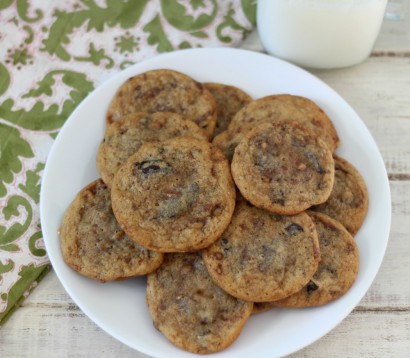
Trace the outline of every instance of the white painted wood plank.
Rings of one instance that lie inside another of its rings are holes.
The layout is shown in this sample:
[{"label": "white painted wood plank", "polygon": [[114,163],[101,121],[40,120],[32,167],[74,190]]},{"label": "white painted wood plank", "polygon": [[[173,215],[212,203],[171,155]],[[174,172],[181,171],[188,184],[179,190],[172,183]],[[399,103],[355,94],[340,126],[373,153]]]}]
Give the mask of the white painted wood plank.
[{"label": "white painted wood plank", "polygon": [[410,2],[407,0],[390,0],[387,9],[387,15],[383,22],[381,30],[374,49],[374,54],[385,55],[403,55],[410,56]]},{"label": "white painted wood plank", "polygon": [[[0,357],[16,357],[27,358],[47,356],[51,354],[55,357],[96,357],[147,358],[144,354],[134,351],[111,337],[100,329],[81,313],[77,311],[69,312],[60,307],[49,308],[45,307],[34,310],[23,306],[12,318],[14,322],[14,329],[3,329],[0,336]],[[292,356],[292,358],[315,357],[337,358],[342,357],[390,357],[405,358],[410,350],[410,312],[377,312],[355,311],[350,315],[337,327],[326,336],[310,346]]]},{"label": "white painted wood plank", "polygon": [[383,357],[408,358],[410,350],[410,312],[404,312],[395,313],[387,312],[373,313],[356,311],[350,315],[337,327],[322,339],[299,352],[290,356],[292,358],[301,358],[314,357],[323,358],[358,357],[378,358]]},{"label": "white painted wood plank", "polygon": [[408,194],[410,191],[410,181],[396,181],[390,183],[393,204],[392,209],[392,222],[389,242],[383,262],[378,274],[369,291],[362,300],[359,305],[359,309],[406,309],[410,310],[410,286],[407,278],[410,277],[410,242],[409,238],[410,226],[409,220],[410,214],[410,198]]},{"label": "white painted wood plank", "polygon": [[410,107],[409,103],[410,89],[410,58],[387,58],[373,57],[368,59],[363,63],[357,66],[345,69],[328,71],[318,70],[312,72],[340,94],[351,106],[365,123],[372,134],[383,156],[388,172],[393,173],[410,173],[410,124]]}]

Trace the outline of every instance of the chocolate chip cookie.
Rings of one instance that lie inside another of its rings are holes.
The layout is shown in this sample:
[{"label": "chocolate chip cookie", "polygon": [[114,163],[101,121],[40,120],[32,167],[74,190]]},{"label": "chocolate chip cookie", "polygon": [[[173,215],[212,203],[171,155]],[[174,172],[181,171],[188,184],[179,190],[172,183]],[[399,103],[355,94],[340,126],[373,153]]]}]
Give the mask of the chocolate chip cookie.
[{"label": "chocolate chip cookie", "polygon": [[154,273],[148,275],[147,298],[148,307],[155,327],[164,334],[167,339],[177,346],[190,352],[203,354],[220,351],[233,343],[238,337],[252,310],[253,304],[233,297],[214,284],[207,271],[199,253],[181,253],[177,254],[166,254],[163,265]]},{"label": "chocolate chip cookie", "polygon": [[259,302],[274,301],[288,296],[298,291],[308,283],[317,269],[320,258],[319,245],[315,228],[312,221],[307,214],[303,213],[292,216],[285,216],[277,215],[255,207],[243,200],[237,204],[231,223],[219,239],[203,251],[203,259],[212,278],[216,284],[235,297],[248,301]]},{"label": "chocolate chip cookie", "polygon": [[233,86],[216,83],[204,83],[204,87],[213,95],[216,101],[217,105],[217,118],[215,130],[214,135],[217,135],[226,130],[231,120],[236,113],[243,107],[247,104],[252,101],[252,98],[246,93],[242,90],[238,88]]},{"label": "chocolate chip cookie", "polygon": [[353,165],[347,161],[337,156],[334,156],[335,166],[335,179],[333,189],[327,201],[320,205],[313,207],[312,210],[321,212],[342,223],[349,232],[354,236],[360,228],[366,216],[368,209],[368,194],[366,185],[361,175]]},{"label": "chocolate chip cookie", "polygon": [[178,114],[167,112],[160,112],[151,114],[143,112],[137,112],[125,116],[109,125],[106,131],[97,153],[97,168],[104,182],[110,187],[115,174],[130,155],[134,154],[144,142],[163,141],[170,138],[182,136],[193,137],[204,140],[208,140],[205,132],[194,123]]},{"label": "chocolate chip cookie", "polygon": [[272,95],[253,101],[240,110],[234,117],[229,125],[228,130],[231,131],[235,128],[240,128],[240,133],[245,133],[256,126],[263,122],[272,122],[291,119],[302,123],[324,141],[332,152],[339,146],[340,142],[336,131],[331,120],[319,106],[309,99],[304,97],[284,94]]},{"label": "chocolate chip cookie", "polygon": [[212,143],[218,147],[223,153],[230,163],[231,162],[234,154],[235,149],[242,139],[244,135],[247,131],[240,128],[235,128],[232,130],[226,130],[219,134],[214,137]]},{"label": "chocolate chip cookie", "polygon": [[145,247],[164,252],[182,252],[199,250],[209,245],[218,238],[229,224],[235,205],[235,188],[230,174],[228,162],[218,148],[207,142],[193,138],[179,137],[159,143],[146,143],[133,155],[128,159],[115,176],[112,186],[113,211],[124,230],[131,238]]},{"label": "chocolate chip cookie", "polygon": [[188,76],[176,71],[163,69],[149,71],[135,76],[129,79],[119,88],[110,105],[107,114],[107,123],[109,124],[120,119],[124,115],[135,112],[147,112],[151,113],[160,112],[171,112],[180,114],[195,122],[200,127],[205,130],[210,138],[214,131],[217,116],[215,99],[208,90],[205,89],[202,84],[197,82]]},{"label": "chocolate chip cookie", "polygon": [[334,174],[334,164],[332,154],[324,142],[300,123],[293,121],[277,121],[273,123],[264,123],[245,135],[235,150],[231,166],[233,178],[242,195],[255,206],[263,208],[272,212],[284,215],[292,215],[303,211],[311,206],[325,202],[329,196],[333,186]]},{"label": "chocolate chip cookie", "polygon": [[317,271],[307,285],[300,291],[284,299],[275,302],[275,306],[280,307],[303,307],[323,305],[338,298],[348,291],[355,281],[358,272],[359,264],[359,253],[354,239],[340,223],[321,213],[309,212],[309,216],[313,219],[318,234],[321,253],[321,260]]},{"label": "chocolate chip cookie", "polygon": [[83,275],[102,282],[125,278],[150,273],[159,267],[163,259],[163,254],[145,249],[127,237],[115,219],[111,208],[110,191],[100,178],[81,190],[66,211],[60,230],[60,241],[64,261],[73,269]]}]

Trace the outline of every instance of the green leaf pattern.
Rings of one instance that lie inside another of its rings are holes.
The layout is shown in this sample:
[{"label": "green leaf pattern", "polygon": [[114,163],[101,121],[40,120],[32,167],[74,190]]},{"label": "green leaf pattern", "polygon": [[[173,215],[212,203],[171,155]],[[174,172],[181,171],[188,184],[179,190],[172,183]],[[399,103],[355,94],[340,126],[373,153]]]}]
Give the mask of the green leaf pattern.
[{"label": "green leaf pattern", "polygon": [[39,216],[40,183],[48,153],[58,132],[70,114],[94,88],[117,72],[154,55],[179,49],[212,46],[237,46],[255,24],[255,2],[250,0],[0,0],[0,249],[0,325],[5,321],[48,270],[49,264],[42,237]]}]

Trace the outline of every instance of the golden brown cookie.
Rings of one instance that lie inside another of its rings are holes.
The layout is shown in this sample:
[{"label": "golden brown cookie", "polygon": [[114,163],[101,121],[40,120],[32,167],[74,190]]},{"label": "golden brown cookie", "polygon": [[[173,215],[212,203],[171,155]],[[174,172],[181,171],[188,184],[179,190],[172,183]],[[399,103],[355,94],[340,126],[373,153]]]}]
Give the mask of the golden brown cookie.
[{"label": "golden brown cookie", "polygon": [[129,79],[119,88],[110,105],[107,114],[107,125],[120,119],[124,115],[135,112],[147,112],[151,113],[160,112],[171,112],[180,114],[195,122],[200,127],[205,130],[210,138],[214,131],[217,116],[215,99],[208,90],[205,89],[202,84],[195,81],[188,76],[176,71],[163,69],[149,71],[133,77]]},{"label": "golden brown cookie", "polygon": [[280,216],[255,207],[243,200],[237,204],[231,223],[219,239],[203,251],[203,258],[210,275],[216,284],[233,296],[247,301],[258,302],[274,301],[288,296],[298,291],[309,282],[316,270],[320,259],[319,245],[315,228],[312,221],[307,214],[303,213],[292,216]]},{"label": "golden brown cookie", "polygon": [[275,302],[275,306],[280,307],[298,307],[319,306],[335,300],[347,292],[354,282],[358,273],[359,263],[359,253],[354,239],[340,223],[323,214],[309,211],[309,213],[315,224],[318,234],[321,253],[321,260],[317,271],[307,285],[300,291],[284,299]]},{"label": "golden brown cookie", "polygon": [[271,302],[255,302],[253,307],[252,314],[252,315],[255,314],[263,313],[268,311],[275,307],[275,301]]},{"label": "golden brown cookie", "polygon": [[205,354],[219,351],[231,345],[238,337],[252,310],[253,303],[234,298],[214,284],[207,271],[199,253],[182,253],[178,254],[166,254],[163,265],[153,274],[148,275],[147,298],[148,307],[155,327],[164,334],[167,339],[177,346],[190,352]]},{"label": "golden brown cookie", "polygon": [[102,282],[125,278],[150,273],[159,267],[163,259],[163,254],[147,250],[128,238],[121,229],[114,216],[111,208],[110,191],[100,178],[88,185],[79,192],[74,200],[66,211],[60,230],[60,241],[64,261],[73,269],[83,275]]},{"label": "golden brown cookie", "polygon": [[217,239],[229,224],[235,205],[235,188],[230,174],[228,162],[218,148],[207,142],[192,138],[178,137],[159,143],[146,143],[133,155],[128,159],[115,176],[112,187],[113,211],[124,230],[131,238],[145,247],[164,252],[179,252],[199,250],[207,246]]},{"label": "golden brown cookie", "polygon": [[151,114],[143,112],[137,112],[125,116],[108,126],[97,153],[97,168],[104,182],[111,187],[114,176],[121,166],[129,156],[135,153],[144,142],[163,141],[170,138],[182,136],[193,137],[204,140],[208,140],[205,132],[194,123],[178,114],[167,112],[160,112]]},{"label": "golden brown cookie", "polygon": [[327,200],[333,187],[334,173],[334,164],[332,154],[324,142],[298,122],[292,121],[277,121],[273,123],[264,123],[245,135],[235,150],[231,166],[233,178],[242,195],[255,206],[283,215],[289,215],[301,212],[313,205],[320,204]]},{"label": "golden brown cookie", "polygon": [[214,137],[212,143],[218,147],[223,153],[230,163],[231,162],[236,148],[244,136],[241,129],[236,129],[236,128],[230,131],[226,130]]},{"label": "golden brown cookie", "polygon": [[204,87],[213,95],[216,101],[217,105],[217,118],[215,130],[213,135],[217,135],[226,130],[231,120],[236,113],[243,107],[247,104],[252,101],[252,98],[246,93],[242,90],[236,87],[228,85],[217,83],[204,83]]},{"label": "golden brown cookie", "polygon": [[342,223],[349,232],[354,236],[360,228],[366,216],[368,209],[368,194],[366,185],[361,175],[353,165],[347,161],[337,156],[334,156],[335,166],[335,179],[333,189],[330,196],[326,202],[320,205],[313,207],[312,210],[321,212]]},{"label": "golden brown cookie", "polygon": [[291,119],[302,123],[312,131],[328,145],[332,153],[339,146],[340,142],[336,131],[332,122],[323,110],[311,100],[303,97],[285,94],[268,96],[251,102],[236,114],[229,125],[228,130],[240,129],[239,133],[245,133],[256,126],[263,122],[272,122]]}]

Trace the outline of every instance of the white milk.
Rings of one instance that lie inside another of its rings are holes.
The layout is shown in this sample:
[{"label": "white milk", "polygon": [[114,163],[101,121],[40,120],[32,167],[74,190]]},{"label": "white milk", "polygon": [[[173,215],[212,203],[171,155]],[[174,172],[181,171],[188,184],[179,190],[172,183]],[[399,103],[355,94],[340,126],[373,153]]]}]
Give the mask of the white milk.
[{"label": "white milk", "polygon": [[364,60],[370,53],[373,47],[381,25],[386,6],[388,0],[258,0],[257,18],[259,35],[264,46],[269,53],[303,66],[315,68],[334,68],[354,65]]}]

